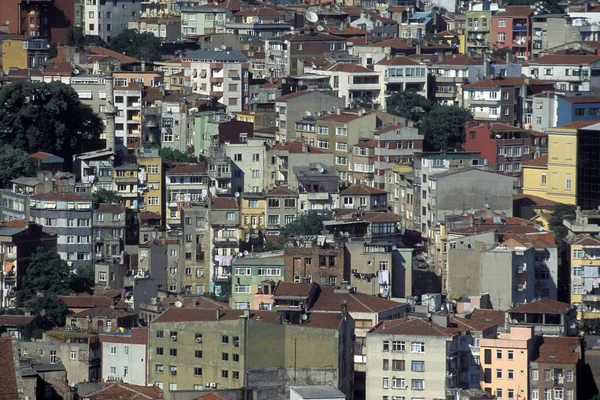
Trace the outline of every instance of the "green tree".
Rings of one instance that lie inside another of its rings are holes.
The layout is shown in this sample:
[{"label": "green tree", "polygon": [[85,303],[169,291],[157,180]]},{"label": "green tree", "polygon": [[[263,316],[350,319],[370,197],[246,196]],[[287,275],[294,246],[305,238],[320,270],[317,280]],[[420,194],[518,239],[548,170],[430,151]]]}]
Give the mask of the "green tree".
[{"label": "green tree", "polygon": [[66,37],[67,45],[81,49],[85,46],[85,35],[81,27],[77,27],[69,26],[66,32]]},{"label": "green tree", "polygon": [[19,305],[24,305],[25,303],[38,298],[38,292],[43,292],[45,296],[67,295],[71,293],[72,279],[69,267],[65,261],[61,259],[59,254],[50,250],[38,248],[32,256],[24,277],[20,277],[17,288],[17,299]]},{"label": "green tree", "polygon": [[185,153],[179,150],[168,148],[161,148],[159,151],[159,155],[165,163],[180,162],[198,162],[197,158],[191,153]]},{"label": "green tree", "polygon": [[58,55],[58,49],[56,43],[51,42],[49,45],[49,51],[48,58],[49,60],[52,59],[56,58]]},{"label": "green tree", "polygon": [[322,233],[324,227],[323,222],[330,219],[330,215],[323,215],[312,213],[300,215],[297,219],[285,226],[282,233],[285,238],[288,238],[296,236],[309,235],[318,235]]},{"label": "green tree", "polygon": [[495,58],[499,58],[500,59],[505,60],[507,55],[510,54],[510,55],[514,55],[513,51],[509,48],[507,47],[503,47],[505,48],[497,48],[492,51],[491,56]]},{"label": "green tree", "polygon": [[568,230],[566,226],[564,226],[563,221],[567,216],[575,214],[575,206],[561,203],[556,205],[548,222],[549,227],[550,231],[554,233],[555,237],[555,241],[558,246],[562,245],[562,240],[567,236]]},{"label": "green tree", "polygon": [[80,102],[76,91],[71,87],[59,82],[46,83],[38,82],[17,82],[0,88],[0,145],[7,144],[29,153],[43,151],[58,155],[67,160],[72,160],[72,155],[83,150],[86,141],[98,138],[103,129],[102,120],[92,111],[91,107]]},{"label": "green tree", "polygon": [[392,113],[415,122],[419,122],[421,118],[431,110],[434,105],[431,101],[420,95],[413,90],[399,92],[389,97],[387,104],[387,108],[388,112]]},{"label": "green tree", "polygon": [[74,292],[79,293],[87,292],[92,295],[95,284],[95,269],[93,265],[89,265],[87,266],[81,267],[76,270],[76,273],[71,276],[72,279],[71,288]]},{"label": "green tree", "polygon": [[116,192],[101,188],[92,194],[92,198],[94,202],[98,204],[103,203],[116,203],[120,202],[121,198]]},{"label": "green tree", "polygon": [[456,106],[436,105],[423,118],[420,125],[421,132],[424,136],[425,148],[429,150],[442,151],[456,150],[460,149],[465,140],[465,124],[473,118],[469,110]]},{"label": "green tree", "polygon": [[[53,295],[45,294],[45,295],[34,298],[28,302],[28,308],[37,315],[43,316],[54,326],[61,327],[65,325],[65,320],[69,310],[66,304]],[[35,332],[31,334],[35,335]]]},{"label": "green tree", "polygon": [[29,154],[24,151],[17,148],[14,148],[6,144],[0,146],[0,187],[5,188],[9,184],[12,179],[23,176],[31,176],[35,174],[36,170],[30,158]]},{"label": "green tree", "polygon": [[155,61],[160,59],[161,40],[149,32],[141,33],[133,29],[126,29],[119,34],[111,38],[110,44],[110,48],[115,51],[140,60],[151,61]]}]

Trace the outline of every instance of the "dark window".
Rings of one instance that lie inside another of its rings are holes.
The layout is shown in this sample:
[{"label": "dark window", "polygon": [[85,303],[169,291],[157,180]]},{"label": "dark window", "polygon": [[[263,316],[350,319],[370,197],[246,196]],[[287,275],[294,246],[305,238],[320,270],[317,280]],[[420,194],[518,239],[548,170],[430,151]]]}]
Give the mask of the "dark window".
[{"label": "dark window", "polygon": [[194,352],[195,358],[201,359],[203,355],[202,350],[195,350],[195,354]]},{"label": "dark window", "polygon": [[484,356],[484,364],[491,364],[492,354],[492,350],[490,349],[485,349]]},{"label": "dark window", "polygon": [[228,344],[229,342],[229,337],[227,335],[223,335],[222,338],[222,343],[224,344]]},{"label": "dark window", "polygon": [[222,360],[224,361],[228,361],[229,357],[228,358],[229,354],[227,353],[222,353]]},{"label": "dark window", "polygon": [[221,373],[221,377],[224,378],[228,378],[228,370],[222,370]]},{"label": "dark window", "polygon": [[491,383],[492,381],[492,369],[490,368],[486,368],[484,371],[484,379],[485,383]]},{"label": "dark window", "polygon": [[196,367],[194,369],[194,375],[197,376],[202,376],[202,368]]},{"label": "dark window", "polygon": [[575,110],[574,115],[577,116],[584,116],[585,114],[585,109],[583,108],[575,108]]},{"label": "dark window", "polygon": [[156,355],[163,355],[164,353],[164,351],[162,347],[157,347],[156,350]]},{"label": "dark window", "polygon": [[170,348],[170,356],[175,357],[177,357],[177,349],[173,348]]}]

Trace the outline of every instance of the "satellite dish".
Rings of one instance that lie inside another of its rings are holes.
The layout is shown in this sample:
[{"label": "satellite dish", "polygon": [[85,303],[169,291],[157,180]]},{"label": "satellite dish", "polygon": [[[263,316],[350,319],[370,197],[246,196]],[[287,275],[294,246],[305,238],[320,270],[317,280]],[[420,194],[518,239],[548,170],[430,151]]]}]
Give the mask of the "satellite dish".
[{"label": "satellite dish", "polygon": [[240,193],[239,192],[235,192],[234,196],[237,198],[240,197]]},{"label": "satellite dish", "polygon": [[305,16],[306,20],[311,23],[316,23],[318,20],[318,16],[315,12],[309,11],[305,13]]},{"label": "satellite dish", "polygon": [[75,388],[76,386],[76,382],[72,381],[68,383],[70,384],[69,385],[71,388]]},{"label": "satellite dish", "polygon": [[157,303],[157,299],[155,298],[151,298],[151,301],[150,301],[152,305],[156,305]]},{"label": "satellite dish", "polygon": [[348,238],[349,236],[350,238],[350,233],[349,232],[345,232],[343,233],[344,237]]},{"label": "satellite dish", "polygon": [[315,169],[319,171],[323,168],[321,164],[316,164],[315,167]]},{"label": "satellite dish", "polygon": [[238,255],[238,257],[242,257],[243,255],[243,253],[239,252]]},{"label": "satellite dish", "polygon": [[308,317],[307,314],[302,314],[301,317],[302,321],[307,321]]},{"label": "satellite dish", "polygon": [[226,50],[227,48],[227,46],[223,44],[220,46],[221,51],[222,50]]},{"label": "satellite dish", "polygon": [[305,115],[309,117],[311,116],[311,112],[307,110],[306,112],[305,110]]},{"label": "satellite dish", "polygon": [[290,27],[290,31],[293,32],[294,31],[294,27],[292,27],[294,26]]},{"label": "satellite dish", "polygon": [[323,32],[325,28],[321,25],[319,25],[318,24],[317,29],[319,32]]},{"label": "satellite dish", "polygon": [[321,174],[325,172],[325,170],[323,166],[320,166],[320,168],[318,170]]},{"label": "satellite dish", "polygon": [[250,253],[246,250],[243,252],[244,256],[246,256]]},{"label": "satellite dish", "polygon": [[178,300],[179,301],[177,301],[174,303],[175,307],[180,308],[183,306],[182,302]]}]

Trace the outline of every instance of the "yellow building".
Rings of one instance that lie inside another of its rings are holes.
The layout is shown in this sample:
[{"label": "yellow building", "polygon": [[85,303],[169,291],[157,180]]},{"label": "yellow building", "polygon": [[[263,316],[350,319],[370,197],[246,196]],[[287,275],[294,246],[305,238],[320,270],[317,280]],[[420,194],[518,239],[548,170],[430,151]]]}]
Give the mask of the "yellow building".
[{"label": "yellow building", "polygon": [[578,320],[592,319],[596,319],[600,318],[600,288],[595,288],[594,285],[600,278],[598,271],[600,264],[600,240],[586,234],[579,234],[577,240],[570,247],[571,283],[571,303],[578,307]]},{"label": "yellow building", "polygon": [[578,121],[548,130],[548,154],[523,163],[523,193],[538,196],[561,203],[577,205],[577,170],[578,152],[577,148],[578,130],[597,123],[597,121]]},{"label": "yellow building", "polygon": [[152,149],[151,151],[147,150],[140,151],[137,155],[137,161],[139,168],[145,171],[145,182],[139,182],[141,187],[145,183],[145,189],[142,193],[144,207],[144,211],[160,214],[162,220],[163,214],[163,173],[162,160],[158,154],[158,149]]},{"label": "yellow building", "polygon": [[6,73],[12,68],[22,69],[39,67],[45,64],[47,60],[49,52],[48,41],[44,39],[25,36],[12,35],[3,38],[1,47],[2,55],[2,70]]},{"label": "yellow building", "polygon": [[240,209],[241,215],[241,225],[243,241],[250,244],[261,244],[264,237],[266,201],[263,193],[241,193],[241,205]]},{"label": "yellow building", "polygon": [[253,124],[254,127],[255,121],[255,116],[254,112],[238,112],[236,113],[235,113],[237,121],[248,122]]},{"label": "yellow building", "polygon": [[465,34],[454,30],[447,30],[437,34],[443,38],[443,43],[452,46],[456,46],[459,54],[466,54],[466,41]]}]

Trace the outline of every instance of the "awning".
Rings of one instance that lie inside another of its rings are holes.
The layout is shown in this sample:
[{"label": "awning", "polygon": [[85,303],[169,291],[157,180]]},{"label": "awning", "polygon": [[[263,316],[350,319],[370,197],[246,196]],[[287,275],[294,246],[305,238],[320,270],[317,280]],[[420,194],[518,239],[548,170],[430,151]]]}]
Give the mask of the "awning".
[{"label": "awning", "polygon": [[239,79],[239,75],[238,71],[234,70],[230,70],[229,72],[228,70],[228,77],[232,78]]}]

